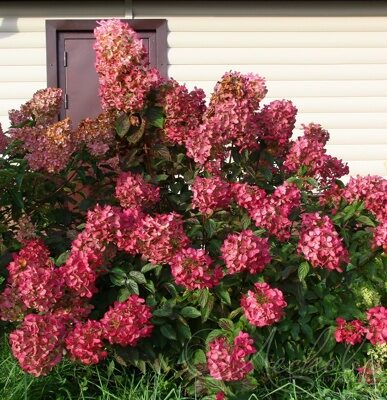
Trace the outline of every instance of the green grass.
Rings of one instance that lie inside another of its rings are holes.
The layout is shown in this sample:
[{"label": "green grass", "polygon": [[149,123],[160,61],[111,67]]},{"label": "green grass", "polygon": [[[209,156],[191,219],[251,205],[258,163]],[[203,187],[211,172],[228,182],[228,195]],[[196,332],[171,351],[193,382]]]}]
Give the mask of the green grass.
[{"label": "green grass", "polygon": [[[134,372],[115,367],[113,363],[98,366],[88,367],[65,361],[60,364],[49,376],[36,379],[23,373],[10,353],[6,338],[2,337],[0,344],[0,400],[137,400],[188,400],[201,399],[197,396],[186,396],[181,382],[161,374],[150,373],[143,375]],[[250,396],[247,400],[339,400],[387,400],[387,377],[381,381],[370,385],[360,382],[355,374],[349,370],[322,370],[308,379],[289,379],[278,377],[277,384],[273,381],[268,381],[257,389],[255,394]]]}]

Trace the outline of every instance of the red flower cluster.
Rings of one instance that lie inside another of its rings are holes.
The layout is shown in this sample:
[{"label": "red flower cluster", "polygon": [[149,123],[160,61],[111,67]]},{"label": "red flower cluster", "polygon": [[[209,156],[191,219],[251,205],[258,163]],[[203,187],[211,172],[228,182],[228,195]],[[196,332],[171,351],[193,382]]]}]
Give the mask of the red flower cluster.
[{"label": "red flower cluster", "polygon": [[152,315],[150,309],[145,303],[145,300],[136,295],[131,295],[124,303],[116,302],[113,305],[104,315],[100,321],[100,325],[102,330],[102,336],[108,340],[111,344],[118,344],[122,346],[135,346],[140,339],[151,335],[154,326],[150,322]]},{"label": "red flower cluster", "polygon": [[102,337],[103,332],[100,321],[89,320],[85,323],[77,323],[75,327],[67,336],[65,341],[67,349],[73,359],[78,360],[87,365],[96,364],[107,357],[107,352],[104,348]]},{"label": "red flower cluster", "polygon": [[299,138],[292,144],[283,164],[285,170],[291,173],[295,172],[302,166],[307,167],[307,175],[320,180],[322,184],[330,185],[337,179],[349,173],[348,166],[336,158],[326,154],[325,144],[330,135],[318,125],[312,124],[304,127],[304,136]]},{"label": "red flower cluster", "polygon": [[297,249],[298,253],[303,255],[305,259],[309,261],[314,268],[319,267],[342,272],[341,263],[349,263],[349,257],[347,249],[343,245],[342,241],[335,229],[332,220],[327,216],[322,216],[318,213],[307,213],[302,215],[302,225],[299,243]]},{"label": "red flower cluster", "polygon": [[366,337],[373,345],[387,342],[387,308],[380,306],[369,309],[367,313],[368,327]]},{"label": "red flower cluster", "polygon": [[244,271],[254,274],[261,272],[271,260],[270,254],[270,250],[267,238],[262,238],[255,236],[251,230],[245,230],[238,234],[229,234],[223,243],[221,249],[222,257],[224,260],[229,274],[232,274]]},{"label": "red flower cluster", "polygon": [[139,111],[144,107],[145,101],[150,91],[161,84],[162,80],[157,70],[153,68],[148,67],[146,51],[136,33],[126,24],[116,19],[112,19],[99,22],[99,26],[94,31],[96,39],[94,47],[96,51],[96,69],[99,76],[100,94],[103,108],[107,110],[112,109],[127,112]]},{"label": "red flower cluster", "polygon": [[263,99],[267,92],[263,79],[257,75],[251,74],[242,74],[235,72],[230,72],[225,74],[222,78],[216,85],[210,101],[209,106],[204,116],[204,122],[199,127],[194,134],[190,136],[186,142],[187,155],[195,160],[198,164],[203,165],[210,159],[215,160],[223,160],[227,154],[226,147],[228,144],[233,143],[241,149],[253,149],[258,147],[257,138],[257,125],[255,113],[259,106],[260,101]]},{"label": "red flower cluster", "polygon": [[148,183],[146,183],[142,176],[138,174],[133,174],[130,172],[124,172],[119,175],[116,186],[116,196],[123,208],[147,207],[157,203],[160,199],[160,189]]},{"label": "red flower cluster", "polygon": [[[292,223],[289,218],[292,211],[300,205],[300,190],[293,184],[286,182],[280,186],[278,186],[272,195],[266,195],[264,191],[251,185],[241,184],[237,184],[233,187],[237,203],[244,207],[254,221],[257,227],[261,227],[265,229],[272,235],[283,241],[289,239],[291,233],[290,230]],[[243,197],[246,192],[250,196]]]},{"label": "red flower cluster", "polygon": [[241,331],[234,340],[232,345],[230,345],[225,337],[219,337],[209,343],[209,350],[207,353],[207,366],[212,377],[218,380],[229,381],[238,381],[243,380],[248,373],[253,369],[253,364],[245,359],[246,357],[257,352],[253,346],[254,340],[248,335],[250,334]]},{"label": "red flower cluster", "polygon": [[167,86],[167,90],[164,99],[161,100],[165,102],[164,108],[165,120],[164,131],[168,141],[182,145],[186,142],[187,139],[195,134],[197,127],[201,124],[203,115],[206,109],[205,102],[205,92],[201,89],[195,89],[189,93],[185,85],[180,85],[174,79],[169,79]]},{"label": "red flower cluster", "polygon": [[336,318],[337,327],[335,333],[335,338],[337,342],[343,342],[352,345],[359,343],[361,343],[366,332],[366,330],[360,320],[355,320],[348,322],[341,318]]},{"label": "red flower cluster", "polygon": [[218,177],[208,178],[202,178],[197,175],[192,185],[193,198],[192,199],[192,207],[198,209],[201,214],[211,215],[215,210],[225,208],[230,204],[231,199],[230,184]]},{"label": "red flower cluster", "polygon": [[282,154],[287,148],[295,125],[297,109],[290,100],[276,100],[266,105],[265,105],[259,115],[260,134],[260,138],[265,140],[270,148],[274,145],[277,149],[276,153]]},{"label": "red flower cluster", "polygon": [[249,290],[247,294],[242,297],[241,304],[247,319],[252,325],[260,327],[272,325],[280,320],[284,314],[284,309],[287,305],[282,292],[278,289],[272,288],[266,283],[255,283],[255,291]]},{"label": "red flower cluster", "polygon": [[20,327],[12,332],[9,337],[10,342],[13,355],[17,358],[23,370],[37,377],[48,373],[63,357],[64,341],[67,331],[64,319],[49,313],[44,315],[32,314],[27,315]]},{"label": "red flower cluster", "polygon": [[184,248],[176,254],[170,263],[172,274],[174,277],[176,283],[181,285],[190,290],[209,288],[217,285],[223,276],[220,266],[212,267],[213,261],[209,255],[202,249]]}]

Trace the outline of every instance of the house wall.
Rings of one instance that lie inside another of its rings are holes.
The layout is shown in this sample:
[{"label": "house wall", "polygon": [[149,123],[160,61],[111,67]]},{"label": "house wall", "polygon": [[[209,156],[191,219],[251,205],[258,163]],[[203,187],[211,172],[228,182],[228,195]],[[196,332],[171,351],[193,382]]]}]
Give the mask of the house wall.
[{"label": "house wall", "polygon": [[331,132],[330,153],[349,162],[351,174],[376,174],[387,176],[387,2],[287,1],[177,1],[121,0],[95,1],[0,1],[0,121],[7,127],[7,111],[25,101],[38,89],[46,87],[45,18],[102,18],[107,17],[168,18],[168,45],[169,75],[191,87],[198,86],[210,93],[215,83],[225,71],[255,72],[266,77],[269,91],[266,102],[278,98],[292,99],[299,109],[297,124],[312,122],[320,123]]}]

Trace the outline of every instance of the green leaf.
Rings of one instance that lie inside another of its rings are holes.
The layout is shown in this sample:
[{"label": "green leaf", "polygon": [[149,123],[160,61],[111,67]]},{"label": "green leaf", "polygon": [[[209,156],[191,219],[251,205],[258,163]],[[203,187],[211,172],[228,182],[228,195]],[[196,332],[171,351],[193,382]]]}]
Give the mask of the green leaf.
[{"label": "green leaf", "polygon": [[177,339],[175,330],[173,328],[170,324],[165,324],[160,327],[161,334],[168,339],[175,340]]},{"label": "green leaf", "polygon": [[190,339],[192,336],[192,334],[189,326],[181,323],[180,322],[177,326],[177,330],[179,335],[184,339]]},{"label": "green leaf", "polygon": [[145,284],[147,281],[143,273],[142,273],[138,271],[131,271],[130,270],[129,275],[133,280],[139,284]]},{"label": "green leaf", "polygon": [[155,269],[161,265],[157,264],[147,263],[149,264],[145,264],[141,269],[141,272],[144,274],[150,271]]},{"label": "green leaf", "polygon": [[189,306],[185,306],[180,312],[180,313],[183,317],[190,318],[197,318],[201,316],[201,312],[197,309],[195,307]]},{"label": "green leaf", "polygon": [[127,300],[132,293],[127,287],[124,287],[120,289],[118,295],[118,301],[123,302]]},{"label": "green leaf", "polygon": [[358,217],[357,216],[356,221],[357,221],[367,226],[375,227],[375,223],[368,217],[364,215],[362,215]]},{"label": "green leaf", "polygon": [[224,336],[224,332],[220,329],[214,329],[216,330],[212,330],[208,335],[206,339],[206,344],[208,344],[218,337],[223,336]]},{"label": "green leaf", "polygon": [[231,300],[230,295],[227,289],[221,286],[218,286],[216,289],[216,291],[218,295],[222,302],[226,303],[227,305],[231,305]]},{"label": "green leaf", "polygon": [[196,350],[193,357],[193,361],[194,365],[201,364],[205,364],[207,361],[205,353],[202,349],[197,349],[199,350]]},{"label": "green leaf", "polygon": [[156,176],[156,181],[159,182],[167,180],[169,177],[169,175],[165,174],[161,174]]},{"label": "green leaf", "polygon": [[154,310],[153,310],[152,314],[157,317],[168,317],[172,315],[174,310],[168,307],[169,308],[161,308]]},{"label": "green leaf", "polygon": [[228,331],[232,331],[234,327],[234,323],[229,319],[225,318],[221,318],[220,320],[219,318],[218,324],[221,328]]},{"label": "green leaf", "polygon": [[214,234],[216,231],[217,226],[215,221],[212,219],[207,219],[204,225],[204,228],[207,234],[208,238],[211,238]]},{"label": "green leaf", "polygon": [[127,279],[126,282],[127,285],[130,290],[135,294],[139,295],[139,288],[137,282],[132,279]]},{"label": "green leaf", "polygon": [[56,267],[57,266],[60,266],[64,264],[67,260],[69,258],[70,252],[71,251],[67,250],[59,255],[55,262]]},{"label": "green leaf", "polygon": [[131,125],[129,116],[127,114],[123,113],[117,119],[115,124],[115,128],[118,136],[122,138],[127,134],[129,130]]},{"label": "green leaf", "polygon": [[300,280],[300,281],[304,281],[310,270],[310,264],[306,261],[301,263],[298,269],[298,276]]},{"label": "green leaf", "polygon": [[151,125],[155,127],[163,129],[164,125],[165,118],[164,114],[163,109],[162,107],[151,107],[147,109],[146,116],[147,117],[150,124]]},{"label": "green leaf", "polygon": [[116,274],[110,274],[110,281],[114,284],[112,285],[119,286],[123,286],[126,282],[126,278],[125,276],[121,276]]},{"label": "green leaf", "polygon": [[208,299],[205,306],[203,307],[202,314],[202,322],[203,322],[207,321],[214,306],[215,299],[214,298],[212,295],[209,295]]}]

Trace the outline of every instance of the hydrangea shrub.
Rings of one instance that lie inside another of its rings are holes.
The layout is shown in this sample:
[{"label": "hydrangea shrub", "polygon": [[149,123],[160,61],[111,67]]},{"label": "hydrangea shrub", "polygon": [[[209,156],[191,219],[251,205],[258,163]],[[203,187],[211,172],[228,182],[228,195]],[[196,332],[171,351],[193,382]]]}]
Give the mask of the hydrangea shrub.
[{"label": "hydrangea shrub", "polygon": [[202,89],[189,90],[172,79],[166,80],[146,64],[146,53],[135,33],[125,24],[115,19],[101,22],[95,31],[96,68],[99,76],[103,113],[94,119],[86,118],[75,128],[69,119],[55,121],[62,95],[59,89],[39,90],[28,103],[10,112],[11,127],[7,133],[0,132],[1,258],[3,289],[0,298],[0,317],[9,330],[10,348],[24,370],[36,376],[48,374],[64,356],[90,366],[110,357],[122,364],[140,369],[173,370],[184,375],[188,390],[220,399],[251,391],[267,378],[270,365],[282,360],[307,362],[310,355],[325,360],[348,353],[352,367],[368,371],[367,361],[372,348],[387,342],[386,275],[387,180],[376,176],[352,177],[345,186],[339,179],[350,172],[342,161],[325,153],[330,134],[318,124],[303,125],[303,136],[293,139],[297,110],[291,101],[279,100],[260,106],[267,92],[265,80],[258,75],[227,72],[216,85],[207,105]]}]

